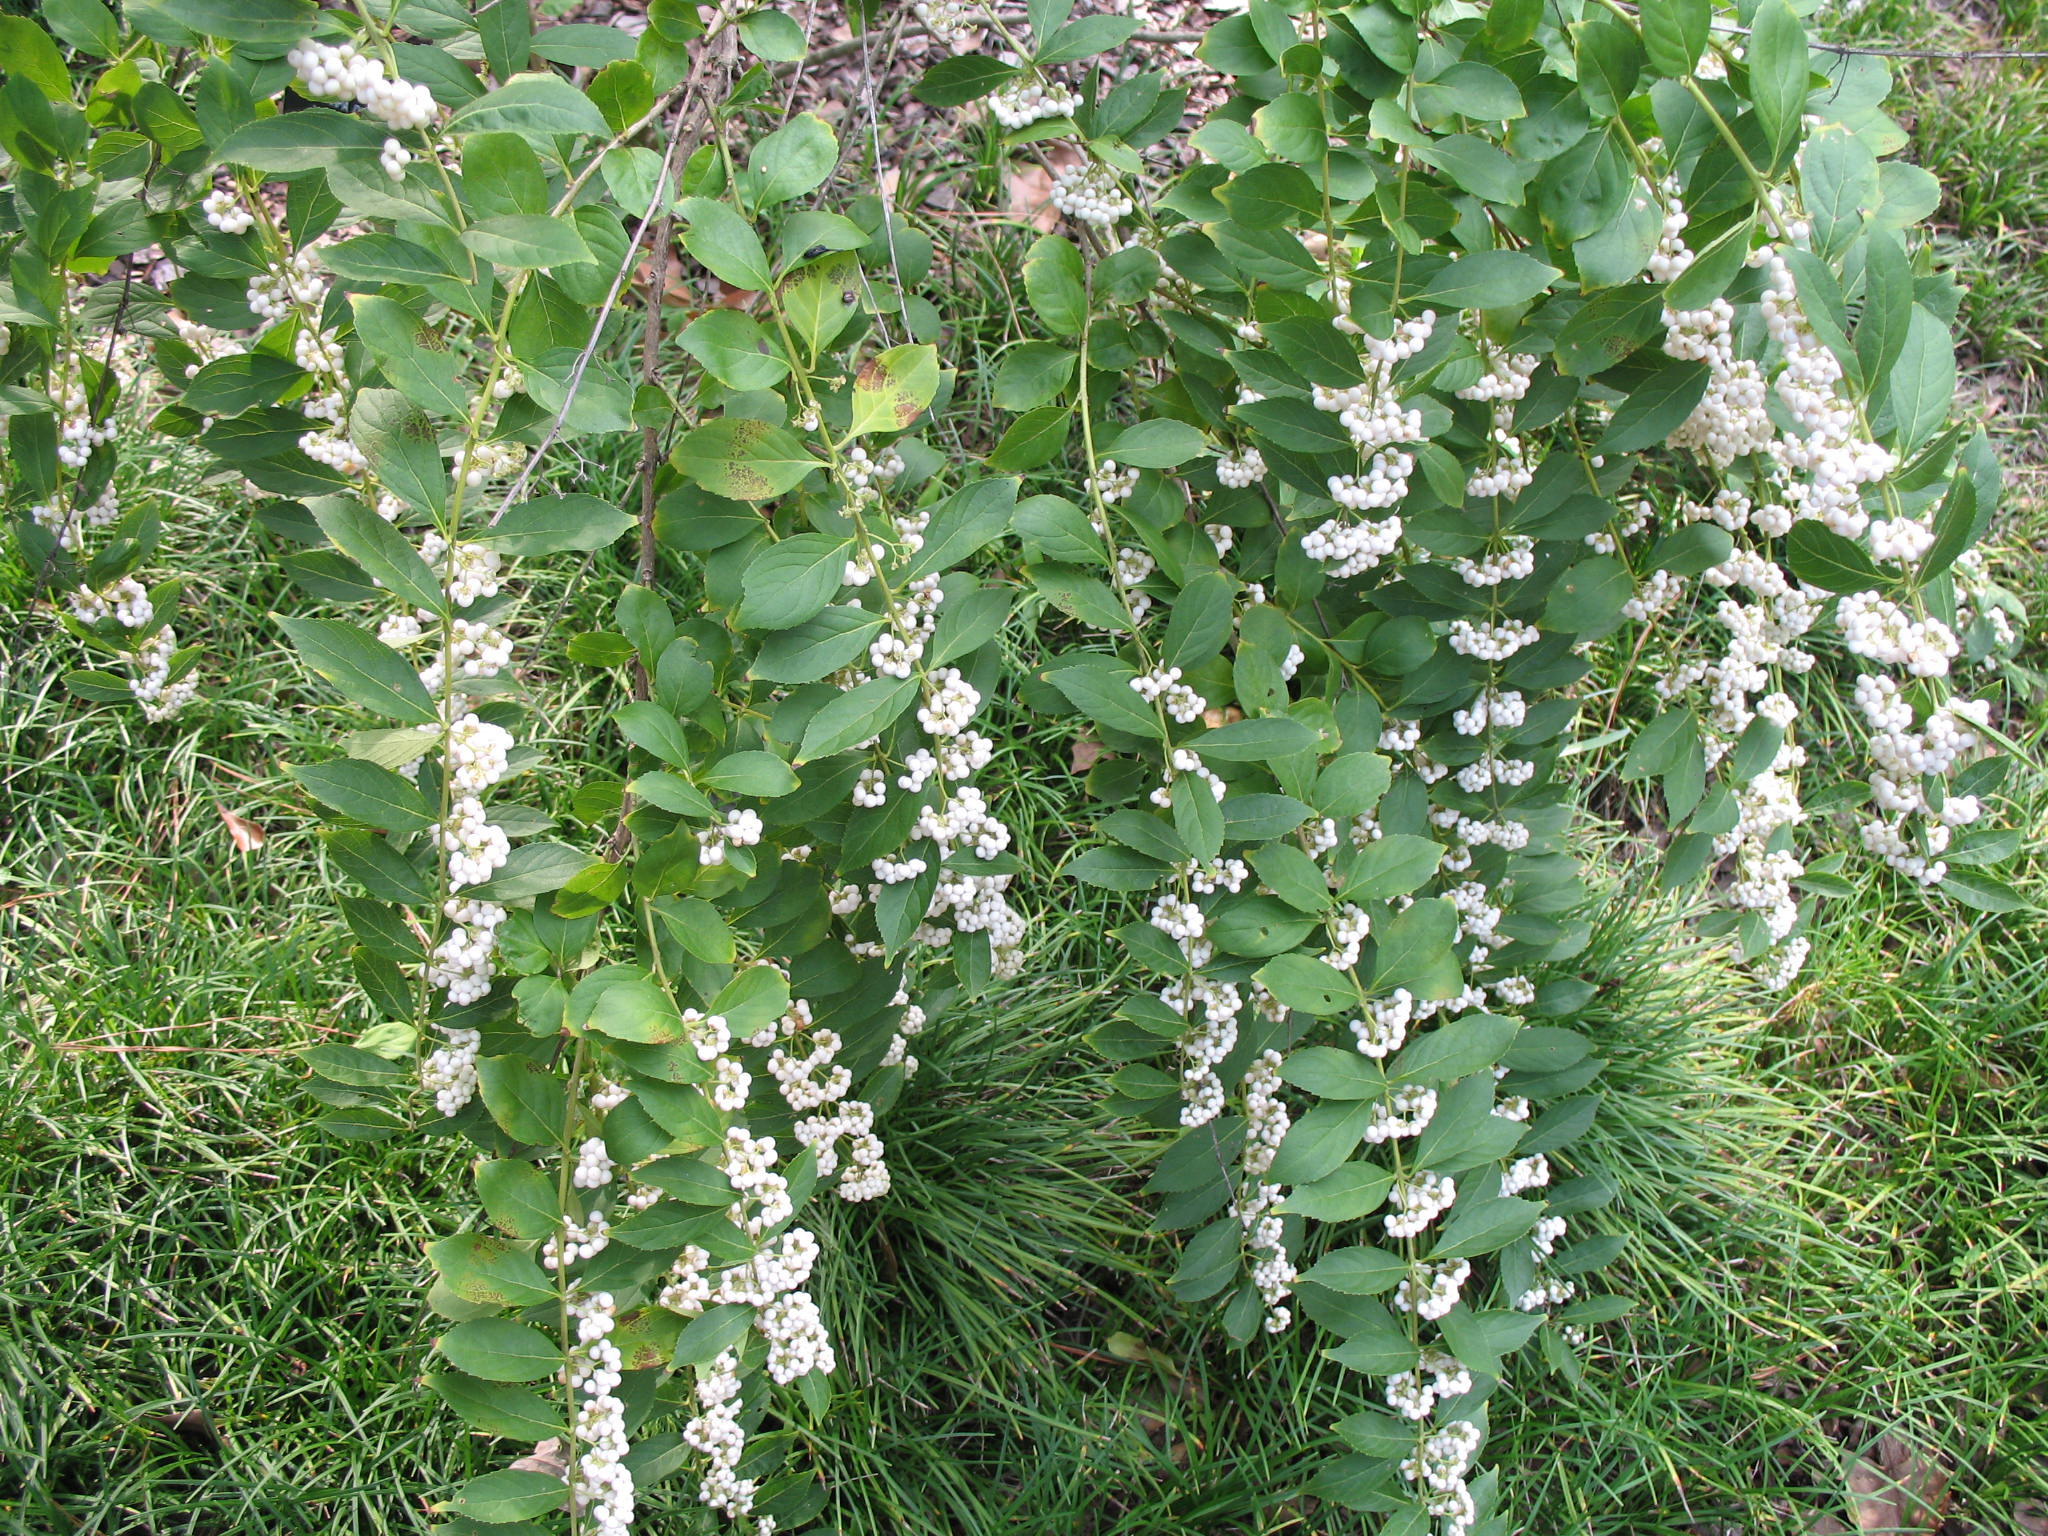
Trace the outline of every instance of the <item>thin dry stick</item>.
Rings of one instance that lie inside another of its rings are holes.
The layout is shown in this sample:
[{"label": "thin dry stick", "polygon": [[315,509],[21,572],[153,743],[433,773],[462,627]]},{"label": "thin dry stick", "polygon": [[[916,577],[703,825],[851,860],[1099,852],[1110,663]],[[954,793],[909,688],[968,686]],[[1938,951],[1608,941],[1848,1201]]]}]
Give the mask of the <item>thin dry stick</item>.
[{"label": "thin dry stick", "polygon": [[525,491],[548,449],[554,444],[575,401],[588,366],[602,338],[603,331],[638,250],[667,195],[668,181],[678,147],[705,110],[696,90],[711,57],[709,47],[699,57],[681,93],[682,107],[667,143],[655,183],[655,192],[639,221],[623,261],[615,273],[586,343],[568,375],[563,402],[539,445],[534,450],[488,523],[494,527]]}]

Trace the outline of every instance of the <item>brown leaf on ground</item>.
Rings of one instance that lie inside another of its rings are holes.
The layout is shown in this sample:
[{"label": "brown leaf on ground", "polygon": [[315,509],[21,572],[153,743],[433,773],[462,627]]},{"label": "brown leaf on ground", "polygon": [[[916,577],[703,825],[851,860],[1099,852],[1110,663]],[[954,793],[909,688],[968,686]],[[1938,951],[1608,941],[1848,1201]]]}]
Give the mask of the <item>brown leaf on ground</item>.
[{"label": "brown leaf on ground", "polygon": [[2048,1536],[2048,1505],[2030,1502],[2015,1506],[2013,1513],[2014,1521],[2031,1536]]},{"label": "brown leaf on ground", "polygon": [[237,851],[247,853],[262,849],[267,839],[264,830],[259,826],[223,808],[218,806],[218,814],[226,826]]},{"label": "brown leaf on ground", "polygon": [[1104,754],[1104,747],[1092,738],[1080,737],[1073,742],[1070,755],[1071,771],[1077,774],[1086,773]]},{"label": "brown leaf on ground", "polygon": [[1859,1531],[1870,1533],[1909,1533],[1913,1536],[1930,1536],[1939,1530],[1949,1502],[1949,1471],[1939,1458],[1893,1436],[1881,1436],[1870,1452],[1849,1462],[1847,1480]]},{"label": "brown leaf on ground", "polygon": [[1053,178],[1043,166],[1032,164],[1016,164],[1008,175],[1009,214],[1040,231],[1049,233],[1058,225],[1060,211],[1051,201]]}]

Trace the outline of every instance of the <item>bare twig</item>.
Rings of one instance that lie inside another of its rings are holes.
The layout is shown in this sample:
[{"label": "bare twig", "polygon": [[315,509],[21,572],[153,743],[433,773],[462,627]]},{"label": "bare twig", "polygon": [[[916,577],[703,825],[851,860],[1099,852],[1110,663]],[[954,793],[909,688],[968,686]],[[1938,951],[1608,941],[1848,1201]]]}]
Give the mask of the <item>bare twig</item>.
[{"label": "bare twig", "polygon": [[[488,523],[494,527],[525,492],[543,458],[558,437],[575,400],[585,374],[641,244],[668,195],[669,178],[679,148],[707,111],[698,89],[714,51],[707,47],[699,56],[677,97],[683,104],[668,138],[652,198],[639,220],[627,252],[613,278],[587,340],[567,378],[564,398],[540,444],[535,448]],[[653,120],[651,115],[636,126],[645,126]]]}]

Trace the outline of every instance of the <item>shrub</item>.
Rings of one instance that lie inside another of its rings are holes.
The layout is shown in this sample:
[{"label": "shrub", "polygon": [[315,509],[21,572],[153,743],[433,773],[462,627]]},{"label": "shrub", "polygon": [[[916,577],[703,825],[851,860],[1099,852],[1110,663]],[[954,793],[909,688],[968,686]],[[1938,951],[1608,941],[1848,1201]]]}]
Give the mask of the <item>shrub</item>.
[{"label": "shrub", "polygon": [[[1910,241],[1932,181],[1897,162],[1881,61],[1813,49],[1786,0],[1717,20],[1705,0],[1577,7],[1251,6],[1209,29],[1198,60],[1229,84],[1190,126],[1187,91],[1155,72],[1066,71],[1132,40],[1136,22],[1033,0],[1025,32],[963,5],[918,4],[920,24],[955,47],[915,87],[935,107],[986,105],[1009,152],[1061,145],[1051,198],[1073,232],[1037,239],[1020,270],[1032,324],[981,382],[949,368],[932,241],[879,196],[846,196],[848,146],[819,114],[783,110],[804,33],[782,12],[651,5],[644,34],[415,1],[342,13],[287,0],[63,4],[9,20],[0,141],[13,163],[4,397],[19,553],[81,643],[122,662],[71,684],[160,720],[199,704],[203,648],[177,642],[177,580],[142,585],[165,512],[132,460],[195,448],[283,545],[279,567],[322,611],[277,620],[304,665],[371,723],[293,774],[321,811],[357,982],[384,1022],[304,1055],[332,1134],[466,1138],[490,1227],[430,1246],[443,1334],[428,1385],[476,1430],[541,1448],[442,1505],[457,1532],[566,1514],[571,1530],[625,1530],[641,1489],[681,1472],[700,1501],[763,1532],[808,1521],[831,1497],[788,1453],[825,1408],[835,1353],[807,1284],[822,1257],[805,1205],[889,1193],[883,1126],[931,1015],[1030,966],[1016,838],[982,777],[998,751],[980,712],[996,694],[1087,732],[1095,841],[1064,872],[1136,903],[1113,938],[1144,978],[1092,1032],[1113,1110],[1182,1130],[1150,1175],[1162,1229],[1188,1234],[1172,1288],[1247,1348],[1306,1314],[1385,1404],[1350,1412],[1310,1491],[1401,1531],[1506,1529],[1480,1460],[1493,1387],[1532,1340],[1555,1369],[1626,1301],[1589,1289],[1620,1241],[1571,1229],[1616,1192],[1610,1176],[1560,1177],[1600,1107],[1584,1009],[1593,792],[1617,778],[1665,889],[1714,880],[1733,947],[1779,987],[1800,971],[1813,902],[1847,888],[1816,812],[1860,810],[1859,846],[1928,890],[1995,912],[2018,899],[1985,873],[2019,838],[1982,824],[2001,772],[1990,703],[1955,684],[2011,647],[2007,608],[1973,556],[1999,492],[1984,434],[1949,424],[1956,289]],[[608,630],[558,636],[520,598],[521,561],[594,558],[631,539]],[[1809,719],[1857,721],[1869,781],[1803,785]],[[604,697],[615,734],[556,764],[530,744],[560,699]],[[914,433],[987,399],[1013,418],[979,462],[953,463]],[[580,458],[635,465],[626,506],[581,489]],[[666,301],[675,244],[709,303],[685,322]],[[1612,690],[1588,688],[1596,648],[1627,658]],[[1017,62],[968,50],[989,29]]]}]

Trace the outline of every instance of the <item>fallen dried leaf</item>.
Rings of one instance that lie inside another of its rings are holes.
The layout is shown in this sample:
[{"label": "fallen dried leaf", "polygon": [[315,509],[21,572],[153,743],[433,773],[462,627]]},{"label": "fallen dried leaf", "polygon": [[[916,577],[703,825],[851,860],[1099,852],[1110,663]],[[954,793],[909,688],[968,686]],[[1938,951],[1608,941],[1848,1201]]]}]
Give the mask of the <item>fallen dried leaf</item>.
[{"label": "fallen dried leaf", "polygon": [[237,851],[247,853],[261,849],[266,843],[266,835],[261,827],[223,808],[217,808],[220,817],[227,828]]},{"label": "fallen dried leaf", "polygon": [[1853,1500],[1858,1529],[1865,1532],[1906,1533],[1933,1533],[1939,1530],[1948,1505],[1949,1472],[1939,1459],[1896,1437],[1880,1436],[1870,1455],[1852,1460],[1847,1473],[1848,1488]]},{"label": "fallen dried leaf", "polygon": [[1104,747],[1098,742],[1085,736],[1076,738],[1071,747],[1070,759],[1072,772],[1079,774],[1087,772],[1104,754]]},{"label": "fallen dried leaf", "polygon": [[565,1476],[567,1472],[567,1458],[562,1439],[551,1438],[538,1444],[532,1453],[514,1460],[510,1465],[510,1470],[539,1472],[558,1477]]},{"label": "fallen dried leaf", "polygon": [[1018,165],[1013,168],[1008,178],[1009,214],[1048,234],[1057,226],[1061,215],[1059,210],[1051,201],[1053,179],[1049,171],[1039,165]]}]

